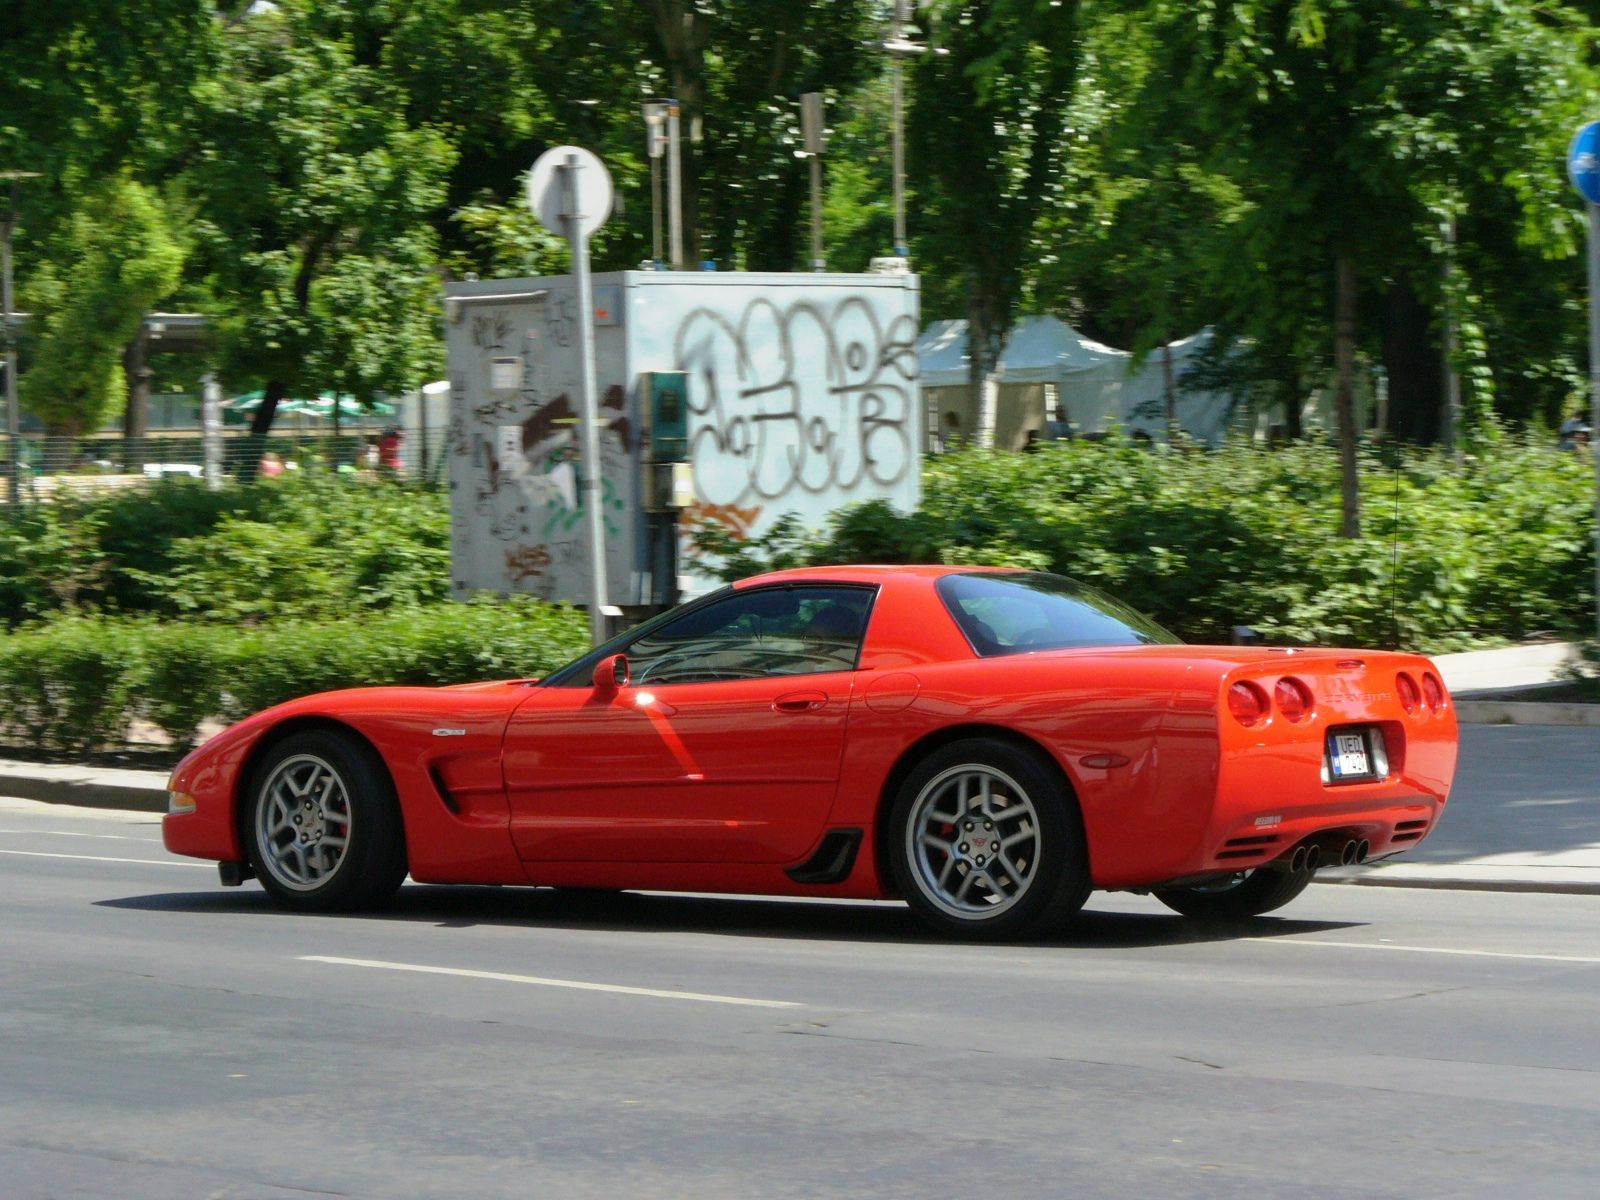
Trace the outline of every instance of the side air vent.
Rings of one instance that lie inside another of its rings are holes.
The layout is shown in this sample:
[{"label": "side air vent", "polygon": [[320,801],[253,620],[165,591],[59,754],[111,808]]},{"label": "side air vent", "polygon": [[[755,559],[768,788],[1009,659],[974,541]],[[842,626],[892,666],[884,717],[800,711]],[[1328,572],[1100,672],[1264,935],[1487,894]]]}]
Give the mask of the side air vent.
[{"label": "side air vent", "polygon": [[1255,835],[1230,839],[1224,843],[1224,847],[1215,856],[1217,860],[1234,859],[1257,858],[1267,855],[1280,840],[1277,835]]},{"label": "side air vent", "polygon": [[1393,842],[1413,841],[1421,838],[1428,827],[1428,821],[1423,819],[1398,822],[1391,840]]},{"label": "side air vent", "polygon": [[431,780],[443,804],[451,813],[459,815],[461,811],[460,806],[449,790],[438,767],[430,766],[428,772]]}]

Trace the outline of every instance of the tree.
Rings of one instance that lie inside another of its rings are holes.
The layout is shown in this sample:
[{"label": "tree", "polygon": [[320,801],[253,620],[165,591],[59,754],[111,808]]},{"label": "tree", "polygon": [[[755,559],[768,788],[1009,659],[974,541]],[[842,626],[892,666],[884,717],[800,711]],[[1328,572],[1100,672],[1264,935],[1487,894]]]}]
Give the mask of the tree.
[{"label": "tree", "polygon": [[1074,89],[1079,59],[1079,5],[1073,0],[948,0],[934,9],[940,54],[924,54],[910,73],[915,87],[908,129],[909,174],[914,180],[919,227],[910,235],[925,279],[924,304],[930,314],[963,312],[967,319],[972,388],[977,390],[997,359],[1023,289],[1026,250],[1047,195],[1065,162],[1064,114]]},{"label": "tree", "polygon": [[124,170],[90,185],[31,275],[24,299],[34,312],[31,367],[18,381],[26,407],[42,419],[50,436],[63,440],[95,427],[116,413],[124,395],[121,369],[124,350],[153,305],[173,291],[179,280],[185,254],[167,224],[166,213],[151,191]]},{"label": "tree", "polygon": [[[1362,288],[1384,295],[1404,287],[1438,302],[1443,219],[1486,196],[1511,204],[1527,237],[1559,253],[1570,239],[1570,205],[1558,200],[1549,152],[1570,125],[1571,100],[1552,81],[1586,77],[1571,30],[1549,20],[1547,8],[1515,2],[1447,4],[1433,0],[1397,5],[1378,0],[1250,0],[1227,4],[1160,2],[1153,9],[1164,60],[1158,74],[1177,87],[1201,143],[1209,146],[1207,165],[1236,181],[1252,205],[1229,240],[1235,318],[1273,344],[1323,337],[1332,347],[1343,478],[1342,533],[1356,537],[1360,528],[1353,384]],[[1517,112],[1517,122],[1484,121],[1493,112]]]},{"label": "tree", "polygon": [[437,240],[431,221],[443,203],[445,178],[455,155],[443,130],[406,124],[404,93],[378,70],[355,62],[351,32],[309,0],[284,0],[277,9],[242,20],[224,36],[218,73],[198,88],[199,153],[187,176],[199,209],[198,251],[217,324],[225,377],[264,381],[265,399],[253,418],[252,433],[264,436],[282,397],[334,389],[363,399],[417,385],[439,366]]}]

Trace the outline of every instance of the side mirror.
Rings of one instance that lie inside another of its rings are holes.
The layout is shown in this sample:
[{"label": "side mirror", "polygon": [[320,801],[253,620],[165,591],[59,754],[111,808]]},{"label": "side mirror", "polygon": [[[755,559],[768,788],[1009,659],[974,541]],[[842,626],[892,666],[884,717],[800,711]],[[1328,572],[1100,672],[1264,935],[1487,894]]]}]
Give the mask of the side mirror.
[{"label": "side mirror", "polygon": [[626,654],[619,653],[607,657],[599,662],[594,671],[592,678],[596,692],[603,696],[613,695],[621,688],[627,686],[631,678],[629,663]]}]

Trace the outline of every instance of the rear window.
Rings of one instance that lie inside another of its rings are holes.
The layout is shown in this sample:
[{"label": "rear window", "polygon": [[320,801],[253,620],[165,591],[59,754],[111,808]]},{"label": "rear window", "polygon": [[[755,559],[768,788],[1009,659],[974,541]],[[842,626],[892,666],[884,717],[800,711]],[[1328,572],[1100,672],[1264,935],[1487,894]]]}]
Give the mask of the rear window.
[{"label": "rear window", "polygon": [[940,597],[978,655],[999,656],[1039,650],[1147,644],[1174,644],[1180,640],[1140,613],[1084,584],[1051,573],[951,574],[936,583]]}]

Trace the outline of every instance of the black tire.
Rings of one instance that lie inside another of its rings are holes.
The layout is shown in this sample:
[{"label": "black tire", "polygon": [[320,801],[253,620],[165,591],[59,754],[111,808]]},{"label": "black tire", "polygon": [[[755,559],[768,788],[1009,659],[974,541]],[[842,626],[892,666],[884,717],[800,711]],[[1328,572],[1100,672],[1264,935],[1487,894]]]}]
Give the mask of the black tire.
[{"label": "black tire", "polygon": [[245,795],[244,838],[251,863],[265,890],[283,906],[307,912],[347,911],[375,906],[391,897],[404,879],[407,869],[403,830],[392,779],[374,750],[351,736],[330,730],[310,730],[290,735],[271,748],[254,769]]},{"label": "black tire", "polygon": [[941,932],[964,938],[994,940],[1015,938],[1059,927],[1081,908],[1091,889],[1086,849],[1074,800],[1058,770],[1038,753],[994,738],[972,738],[949,744],[930,755],[911,772],[896,794],[887,828],[889,865],[901,894],[920,918]]},{"label": "black tire", "polygon": [[1258,869],[1224,877],[1212,883],[1154,890],[1155,897],[1173,910],[1188,917],[1205,920],[1240,920],[1264,914],[1282,907],[1300,895],[1314,878],[1315,871],[1294,872],[1268,869]]}]

